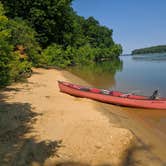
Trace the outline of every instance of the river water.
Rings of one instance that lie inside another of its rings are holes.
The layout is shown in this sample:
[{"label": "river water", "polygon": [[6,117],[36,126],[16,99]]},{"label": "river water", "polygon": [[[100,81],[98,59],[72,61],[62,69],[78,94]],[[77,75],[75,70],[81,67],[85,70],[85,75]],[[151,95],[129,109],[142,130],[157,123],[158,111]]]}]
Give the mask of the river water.
[{"label": "river water", "polygon": [[121,59],[123,62],[123,67],[122,71],[116,73],[115,78],[116,81],[115,88],[125,91],[125,90],[130,91],[138,90],[141,93],[145,95],[151,95],[154,89],[160,88],[159,89],[161,96],[165,96],[166,98],[166,54],[157,54],[159,55],[154,54],[150,55],[144,55],[126,56],[122,56]]},{"label": "river water", "polygon": [[[113,62],[105,62],[98,64],[94,64],[75,67],[70,69],[70,72],[82,78],[92,85],[99,88],[108,89],[112,89],[121,91],[126,92],[135,92],[139,94],[150,96],[155,89],[159,88],[160,95],[163,97],[166,97],[166,54],[150,54],[146,55],[122,56],[121,55],[120,59]],[[113,114],[123,126],[131,130],[136,136],[140,140],[141,146],[138,147],[133,154],[133,159],[130,160],[131,165],[145,165],[150,164],[156,166],[162,166],[166,165],[166,110],[159,110],[141,109],[124,107],[114,106],[106,104],[101,104],[101,110],[107,117],[111,118]]]}]

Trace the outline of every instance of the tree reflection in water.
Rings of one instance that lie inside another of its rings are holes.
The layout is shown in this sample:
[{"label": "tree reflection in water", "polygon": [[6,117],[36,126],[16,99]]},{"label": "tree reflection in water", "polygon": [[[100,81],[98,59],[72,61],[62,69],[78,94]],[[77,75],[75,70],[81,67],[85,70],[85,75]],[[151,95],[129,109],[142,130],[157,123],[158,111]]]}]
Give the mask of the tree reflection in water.
[{"label": "tree reflection in water", "polygon": [[69,71],[74,74],[80,77],[89,83],[95,86],[95,87],[102,88],[109,88],[114,85],[116,84],[115,79],[114,77],[117,71],[121,71],[123,68],[123,63],[119,58],[111,61],[105,61],[98,63],[93,63],[85,65],[81,65],[73,67],[70,68]]}]

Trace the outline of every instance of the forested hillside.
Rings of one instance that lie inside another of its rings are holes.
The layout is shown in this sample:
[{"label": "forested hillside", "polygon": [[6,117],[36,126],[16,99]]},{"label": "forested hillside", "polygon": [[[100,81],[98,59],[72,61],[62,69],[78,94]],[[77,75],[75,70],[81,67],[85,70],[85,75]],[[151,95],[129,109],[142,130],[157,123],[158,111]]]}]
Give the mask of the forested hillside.
[{"label": "forested hillside", "polygon": [[162,53],[166,52],[166,45],[160,45],[158,46],[148,47],[146,48],[136,49],[132,51],[132,54],[141,54],[156,53]]},{"label": "forested hillside", "polygon": [[0,86],[3,86],[27,76],[31,71],[31,66],[54,66],[62,68],[73,65],[99,62],[105,60],[112,60],[118,57],[122,53],[122,49],[121,45],[115,43],[112,38],[113,30],[99,24],[97,20],[92,17],[85,19],[84,17],[78,16],[72,7],[72,0],[6,0],[0,0]]}]

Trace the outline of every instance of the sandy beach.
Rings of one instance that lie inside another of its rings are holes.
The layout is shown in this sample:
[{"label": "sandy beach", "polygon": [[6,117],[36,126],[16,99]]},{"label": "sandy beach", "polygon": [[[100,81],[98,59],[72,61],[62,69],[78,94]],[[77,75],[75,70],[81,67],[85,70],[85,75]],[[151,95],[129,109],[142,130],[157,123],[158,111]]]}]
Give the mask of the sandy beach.
[{"label": "sandy beach", "polygon": [[121,166],[125,164],[129,150],[134,146],[135,138],[131,132],[127,129],[121,128],[112,122],[105,116],[101,112],[96,110],[96,106],[97,102],[87,99],[74,97],[60,92],[57,84],[57,80],[61,80],[70,81],[70,80],[87,85],[87,83],[75,76],[65,71],[60,71],[53,69],[33,69],[33,74],[26,82],[20,83],[16,83],[0,91],[0,164],[6,166],[20,166],[27,165],[38,166],[42,165],[46,166],[77,165],[98,165],[102,166],[106,165],[117,166]]}]

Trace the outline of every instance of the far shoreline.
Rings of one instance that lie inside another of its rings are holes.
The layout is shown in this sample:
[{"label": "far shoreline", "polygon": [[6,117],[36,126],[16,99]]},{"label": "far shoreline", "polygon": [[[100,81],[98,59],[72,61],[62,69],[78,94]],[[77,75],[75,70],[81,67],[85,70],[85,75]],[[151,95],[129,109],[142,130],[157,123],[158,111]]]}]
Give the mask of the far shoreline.
[{"label": "far shoreline", "polygon": [[137,54],[151,54],[156,53],[157,54],[162,53],[166,53],[166,45],[158,45],[156,46],[146,47],[144,48],[136,49],[131,52],[132,55]]}]

